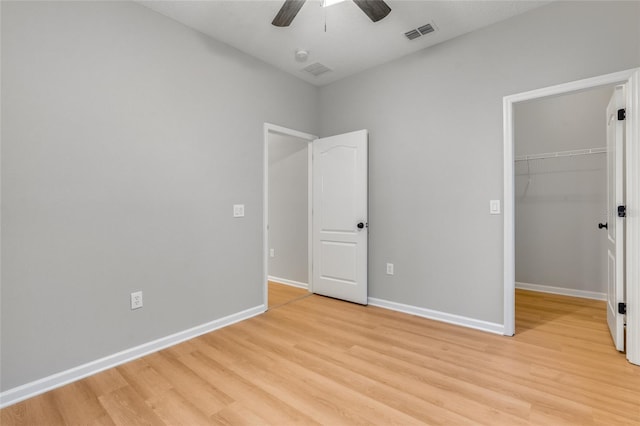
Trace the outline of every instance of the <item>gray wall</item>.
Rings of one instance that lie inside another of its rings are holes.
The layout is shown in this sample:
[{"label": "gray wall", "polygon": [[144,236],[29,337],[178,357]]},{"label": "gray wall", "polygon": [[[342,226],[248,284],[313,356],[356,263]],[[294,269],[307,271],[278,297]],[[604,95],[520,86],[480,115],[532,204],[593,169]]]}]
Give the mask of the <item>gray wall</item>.
[{"label": "gray wall", "polygon": [[269,258],[268,271],[270,276],[296,281],[308,285],[308,142],[298,138],[278,134],[270,133],[269,138],[269,231],[268,235],[270,248],[274,250],[275,257]]},{"label": "gray wall", "polygon": [[[132,2],[2,2],[2,167],[1,386],[3,390],[262,303],[262,123],[269,122],[311,133],[329,135],[364,128],[370,129],[370,296],[495,322],[502,323],[502,216],[488,216],[488,199],[502,197],[502,97],[517,92],[640,66],[640,6],[638,2],[608,3],[558,2],[317,90],[311,86]],[[129,311],[129,292],[144,290],[145,308]],[[245,203],[246,218],[232,219],[232,204]],[[383,274],[386,261],[397,265],[394,277]]]},{"label": "gray wall", "polygon": [[[502,156],[502,101],[504,96],[538,88],[640,66],[640,2],[556,2],[549,5],[324,87],[320,91],[323,137],[365,127],[370,131],[370,211],[369,293],[374,297],[503,324],[503,217],[488,215],[489,200],[502,198],[503,173]],[[395,263],[395,276],[385,275],[385,262]]]},{"label": "gray wall", "polygon": [[[317,89],[133,2],[2,2],[2,233],[1,390],[5,390],[78,365],[263,303],[262,260],[262,216],[263,122],[270,122],[317,134]],[[134,311],[129,310],[129,292],[144,290],[144,308]],[[246,218],[232,219],[232,204],[245,203]]]},{"label": "gray wall", "polygon": [[[515,223],[516,261],[516,281],[526,283],[602,293],[606,292],[607,268],[607,232],[597,229],[597,222],[606,222],[606,154],[580,156],[515,162],[515,180],[516,208]],[[587,91],[514,104],[515,154],[520,155],[591,148],[606,147],[606,108],[614,87],[604,87]]]}]

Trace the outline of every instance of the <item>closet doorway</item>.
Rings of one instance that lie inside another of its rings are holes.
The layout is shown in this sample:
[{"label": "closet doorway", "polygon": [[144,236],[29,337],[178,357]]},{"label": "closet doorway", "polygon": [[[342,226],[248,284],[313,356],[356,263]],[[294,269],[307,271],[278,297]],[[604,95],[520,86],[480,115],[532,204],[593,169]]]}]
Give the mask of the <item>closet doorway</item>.
[{"label": "closet doorway", "polygon": [[[640,209],[640,118],[640,69],[631,69],[618,72],[507,96],[503,100],[504,140],[504,266],[504,335],[511,335],[515,334],[515,289],[516,275],[515,206],[516,202],[514,153],[515,141],[514,110],[519,103],[545,98],[580,92],[605,86],[618,85],[624,86],[624,111],[619,111],[624,122],[621,126],[625,136],[623,144],[625,176],[621,189],[625,205],[616,209],[626,209],[630,214],[619,216],[612,211],[608,213],[608,219],[615,218],[617,226],[624,226],[624,256],[615,256],[624,262],[625,300],[607,300],[610,305],[621,305],[616,315],[621,315],[626,325],[626,358],[632,363],[640,365],[640,275],[640,217],[637,213]],[[615,295],[607,292],[608,299]]]},{"label": "closet doorway", "polygon": [[605,228],[598,228],[598,223],[607,223],[607,186],[606,109],[615,86],[604,86],[585,91],[537,99],[516,104],[514,108],[515,156],[514,166],[515,196],[516,287],[532,290],[602,300],[606,300],[607,266],[607,234]]},{"label": "closet doorway", "polygon": [[[616,85],[606,85],[588,90],[523,101],[514,106],[515,257],[515,288],[527,290],[516,295],[516,308],[518,315],[516,332],[542,327],[548,321],[555,321],[559,315],[584,313],[587,318],[598,318],[588,323],[592,334],[600,334],[600,341],[608,343],[607,335],[606,306],[608,284],[607,179],[607,106],[616,89]],[[570,296],[578,299],[545,296],[540,293]],[[569,329],[575,325],[568,323],[562,326]],[[587,301],[583,299],[593,299],[601,302]]]}]

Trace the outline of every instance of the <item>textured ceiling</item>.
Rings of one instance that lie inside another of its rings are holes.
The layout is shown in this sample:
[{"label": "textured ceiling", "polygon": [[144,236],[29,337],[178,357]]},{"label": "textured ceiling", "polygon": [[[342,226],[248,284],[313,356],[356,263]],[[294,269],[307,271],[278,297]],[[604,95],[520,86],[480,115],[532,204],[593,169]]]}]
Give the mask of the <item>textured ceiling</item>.
[{"label": "textured ceiling", "polygon": [[[386,0],[392,10],[387,17],[376,23],[371,22],[363,12],[350,0],[326,8],[320,7],[320,0],[307,0],[290,27],[280,28],[272,26],[271,22],[284,1],[252,1],[248,0],[166,1],[140,1],[139,3],[262,60],[315,85],[323,85],[447,40],[549,3],[549,0],[539,1],[418,1]],[[428,23],[436,27],[436,31],[411,41],[405,37],[404,33]],[[319,62],[333,70],[316,77],[302,70],[305,66]],[[294,54],[297,49],[306,49],[310,54],[305,63],[296,62]]]}]

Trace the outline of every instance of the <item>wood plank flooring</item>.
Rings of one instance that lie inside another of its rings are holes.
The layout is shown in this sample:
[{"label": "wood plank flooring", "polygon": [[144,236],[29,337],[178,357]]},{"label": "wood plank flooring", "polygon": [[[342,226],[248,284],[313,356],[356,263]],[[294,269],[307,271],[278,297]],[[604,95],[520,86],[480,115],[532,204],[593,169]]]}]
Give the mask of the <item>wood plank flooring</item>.
[{"label": "wood plank flooring", "polygon": [[272,309],[299,299],[308,296],[310,293],[305,289],[282,284],[273,281],[269,281],[268,308]]},{"label": "wood plank flooring", "polygon": [[541,425],[640,425],[640,367],[630,365],[613,347],[607,331],[604,302],[517,290],[517,335],[510,338],[440,323],[375,307],[364,307],[314,295],[283,304],[257,317],[208,334],[1,410],[1,426],[20,425],[94,424],[109,425],[198,425],[202,424],[253,425],[323,424],[330,425],[370,424]]}]

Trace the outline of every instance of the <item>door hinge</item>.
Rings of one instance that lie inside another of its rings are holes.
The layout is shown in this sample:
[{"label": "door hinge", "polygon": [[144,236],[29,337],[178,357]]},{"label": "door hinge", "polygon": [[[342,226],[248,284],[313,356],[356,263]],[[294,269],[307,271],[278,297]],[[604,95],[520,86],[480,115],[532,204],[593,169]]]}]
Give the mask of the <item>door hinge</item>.
[{"label": "door hinge", "polygon": [[617,209],[617,213],[618,217],[622,218],[626,217],[626,206],[622,205],[619,205]]},{"label": "door hinge", "polygon": [[622,121],[626,119],[626,109],[618,109],[617,114],[617,119],[620,121]]},{"label": "door hinge", "polygon": [[618,304],[618,313],[624,315],[626,314],[626,303],[622,302],[621,302],[619,303]]}]

